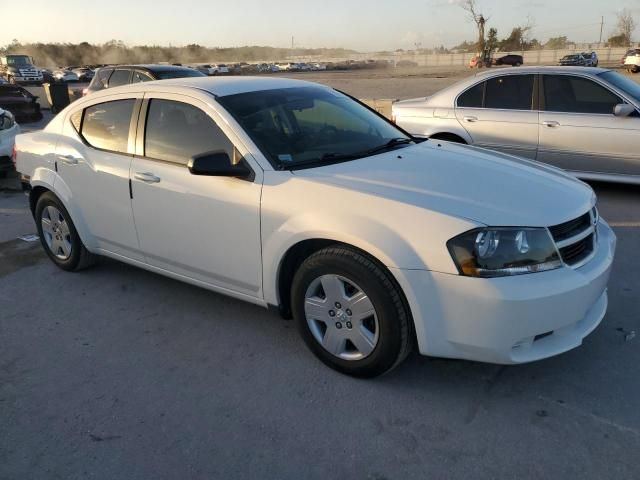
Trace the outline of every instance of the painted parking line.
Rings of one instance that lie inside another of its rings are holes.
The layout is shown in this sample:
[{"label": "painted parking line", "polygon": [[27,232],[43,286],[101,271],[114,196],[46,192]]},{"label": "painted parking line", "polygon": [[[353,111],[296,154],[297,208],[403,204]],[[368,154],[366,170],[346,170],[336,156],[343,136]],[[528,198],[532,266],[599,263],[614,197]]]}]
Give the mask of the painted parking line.
[{"label": "painted parking line", "polygon": [[640,226],[640,222],[611,222],[608,224],[612,227],[617,228],[639,228]]}]

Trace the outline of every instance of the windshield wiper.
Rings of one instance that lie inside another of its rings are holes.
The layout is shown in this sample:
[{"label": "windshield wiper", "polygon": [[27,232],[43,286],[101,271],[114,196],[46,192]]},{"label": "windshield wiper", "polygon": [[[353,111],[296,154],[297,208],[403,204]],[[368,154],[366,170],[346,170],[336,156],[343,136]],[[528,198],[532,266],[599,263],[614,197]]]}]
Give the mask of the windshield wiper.
[{"label": "windshield wiper", "polygon": [[366,155],[365,153],[342,154],[333,152],[324,154],[321,157],[308,160],[299,161],[289,164],[281,163],[278,167],[279,170],[294,170],[300,168],[327,165],[344,161],[359,159]]},{"label": "windshield wiper", "polygon": [[399,145],[414,143],[412,139],[404,137],[400,137],[398,138],[394,138],[390,140],[384,144],[366,151],[366,155],[371,155],[389,150]]}]

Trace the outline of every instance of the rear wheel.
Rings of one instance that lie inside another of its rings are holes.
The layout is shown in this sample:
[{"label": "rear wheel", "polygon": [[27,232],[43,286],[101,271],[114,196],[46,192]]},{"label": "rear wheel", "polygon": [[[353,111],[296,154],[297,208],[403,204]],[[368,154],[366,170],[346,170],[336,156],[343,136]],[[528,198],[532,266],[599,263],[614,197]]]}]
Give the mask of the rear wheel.
[{"label": "rear wheel", "polygon": [[61,269],[69,271],[77,271],[89,267],[95,263],[95,256],[86,249],[80,238],[68,212],[56,196],[49,191],[40,196],[36,205],[35,216],[38,232],[42,245],[50,259]]},{"label": "rear wheel", "polygon": [[513,65],[516,67],[520,67],[522,64],[519,62],[517,62]]},{"label": "rear wheel", "polygon": [[307,345],[318,358],[332,368],[346,374],[359,377],[374,377],[389,371],[402,362],[411,350],[410,315],[398,289],[387,272],[365,255],[353,249],[337,245],[320,250],[305,260],[294,277],[291,294],[293,314],[300,332]]},{"label": "rear wheel", "polygon": [[634,73],[634,74],[639,72],[640,71],[640,67],[636,65],[632,65],[630,69],[631,72]]}]

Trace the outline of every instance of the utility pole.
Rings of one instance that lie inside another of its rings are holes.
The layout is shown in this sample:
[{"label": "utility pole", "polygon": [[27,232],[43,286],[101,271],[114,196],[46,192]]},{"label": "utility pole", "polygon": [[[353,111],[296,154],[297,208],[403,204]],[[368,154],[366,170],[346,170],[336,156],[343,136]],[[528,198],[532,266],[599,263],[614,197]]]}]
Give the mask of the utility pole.
[{"label": "utility pole", "polygon": [[599,41],[599,46],[603,45],[602,44],[603,27],[604,23],[604,18],[602,15],[601,20],[600,36]]},{"label": "utility pole", "polygon": [[294,36],[292,36],[291,41],[291,48],[293,51],[294,47]]}]

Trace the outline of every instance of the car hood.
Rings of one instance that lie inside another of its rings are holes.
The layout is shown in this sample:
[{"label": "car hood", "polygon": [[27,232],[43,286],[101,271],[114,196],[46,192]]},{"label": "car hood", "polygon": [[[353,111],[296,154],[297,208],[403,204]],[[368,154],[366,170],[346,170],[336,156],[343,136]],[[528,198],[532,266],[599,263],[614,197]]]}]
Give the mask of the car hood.
[{"label": "car hood", "polygon": [[595,195],[589,186],[556,168],[523,159],[478,148],[444,142],[428,141],[420,144],[353,161],[320,167],[293,171],[294,175],[320,183],[325,183],[409,204],[491,226],[552,226],[575,218],[587,212],[595,203]]}]

